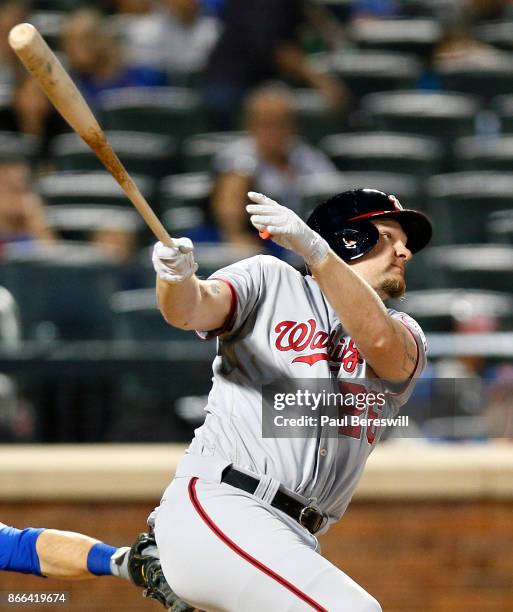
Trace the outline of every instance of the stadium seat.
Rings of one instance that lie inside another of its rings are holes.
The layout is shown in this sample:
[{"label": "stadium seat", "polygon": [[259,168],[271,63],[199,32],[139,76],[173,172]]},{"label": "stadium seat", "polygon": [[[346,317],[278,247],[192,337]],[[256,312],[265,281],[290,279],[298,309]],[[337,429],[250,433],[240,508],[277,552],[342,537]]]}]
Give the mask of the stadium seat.
[{"label": "stadium seat", "polygon": [[513,207],[512,209],[499,211],[489,214],[487,221],[487,231],[490,242],[497,243],[513,244]]},{"label": "stadium seat", "polygon": [[80,245],[74,242],[70,244],[62,243],[29,248],[22,244],[10,245],[0,266],[0,282],[14,295],[19,307],[24,339],[41,341],[105,339],[110,338],[112,321],[109,300],[111,295],[120,288],[121,268],[89,245]]},{"label": "stadium seat", "polygon": [[17,133],[0,131],[0,162],[10,161],[25,160],[29,162],[36,156],[40,142],[37,137],[28,135],[22,135]]},{"label": "stadium seat", "polygon": [[391,301],[389,306],[408,313],[419,323],[425,332],[444,332],[448,333],[454,331],[454,322],[481,315],[497,317],[505,328],[513,323],[513,296],[498,292],[479,290],[453,289],[430,289],[426,290],[408,291],[403,299]]},{"label": "stadium seat", "polygon": [[364,96],[376,92],[391,90],[402,90],[415,87],[417,81],[421,73],[421,64],[417,59],[405,54],[371,51],[345,51],[337,52],[328,55],[325,60],[326,68],[331,70],[341,78],[349,89],[356,102]]},{"label": "stadium seat", "polygon": [[0,347],[3,349],[14,349],[19,348],[21,337],[21,329],[19,312],[19,308],[13,295],[4,287],[0,287]]},{"label": "stadium seat", "polygon": [[144,341],[155,341],[178,340],[186,341],[195,340],[195,335],[167,324],[157,307],[155,287],[141,289],[122,291],[114,293],[111,298],[111,307],[114,315],[113,320],[113,331],[115,340]]},{"label": "stadium seat", "polygon": [[513,134],[500,137],[487,137],[479,136],[465,137],[456,141],[454,148],[454,155],[455,167],[459,170],[484,170],[503,171],[508,172],[513,170]]},{"label": "stadium seat", "polygon": [[334,134],[326,137],[320,142],[320,146],[332,159],[340,171],[357,171],[394,172],[407,174],[422,178],[441,171],[443,167],[442,160],[442,149],[436,140],[425,137],[406,135],[399,133],[377,132],[362,133]]},{"label": "stadium seat", "polygon": [[326,199],[339,192],[356,188],[375,188],[396,195],[405,207],[420,208],[418,199],[419,193],[419,184],[413,177],[403,174],[379,172],[362,172],[338,172],[308,176],[301,180],[300,186],[303,199],[302,206],[302,215],[304,219],[309,215],[313,208]]},{"label": "stadium seat", "polygon": [[162,220],[164,225],[171,233],[182,232],[204,225],[208,222],[209,202],[213,186],[213,178],[207,173],[187,173],[167,177],[161,182],[160,191],[160,209],[162,213]]},{"label": "stadium seat", "polygon": [[[6,129],[5,124],[11,125],[10,117],[12,98],[12,84],[7,81],[5,82],[0,82],[0,128]],[[5,77],[7,79],[9,78],[6,74]]]},{"label": "stadium seat", "polygon": [[353,25],[350,31],[350,35],[353,41],[362,49],[384,50],[404,52],[418,55],[422,58],[429,56],[442,36],[442,27],[435,19],[387,19],[357,20]]},{"label": "stadium seat", "polygon": [[59,7],[57,1],[51,10],[37,10],[31,14],[31,22],[39,31],[47,43],[54,51],[60,49],[60,41],[62,25],[65,18],[65,12]]},{"label": "stadium seat", "polygon": [[204,126],[200,94],[188,88],[174,87],[142,88],[126,88],[107,91],[100,98],[100,111],[104,127],[109,130],[140,131],[171,136],[181,141],[192,134],[204,131]]},{"label": "stadium seat", "polygon": [[[125,166],[130,173],[145,175],[157,179],[176,170],[176,142],[170,137],[150,133],[114,131],[106,133],[107,138]],[[51,153],[58,171],[93,171],[105,170],[104,166],[83,140],[73,133],[68,133],[56,137],[53,142]]]},{"label": "stadium seat", "polygon": [[326,99],[321,96],[318,92],[311,89],[294,89],[293,96],[294,109],[297,117],[299,132],[302,138],[313,144],[317,144],[320,140],[328,134],[335,132],[340,131],[343,126],[343,116],[335,113],[330,109]]},{"label": "stadium seat", "polygon": [[452,288],[477,289],[500,291],[511,294],[513,273],[513,247],[508,245],[484,244],[453,244],[444,246],[434,247],[425,252],[424,258],[433,275],[437,277],[441,287]]},{"label": "stadium seat", "polygon": [[474,97],[462,94],[447,92],[396,91],[372,94],[362,99],[362,106],[372,129],[391,131],[431,136],[447,141],[460,136],[470,135],[474,133],[474,120],[479,108],[477,101]]},{"label": "stadium seat", "polygon": [[[59,172],[43,175],[35,185],[47,204],[101,204],[106,205],[131,206],[130,202],[119,185],[108,172]],[[153,181],[147,177],[133,175],[132,177],[145,197],[150,198],[153,194]]]},{"label": "stadium seat", "polygon": [[488,239],[486,227],[487,217],[492,212],[511,208],[513,200],[513,172],[505,173],[497,173],[490,171],[470,171],[437,175],[428,180],[427,186],[428,198],[428,207],[436,226],[433,240],[435,244],[484,242]]},{"label": "stadium seat", "polygon": [[493,98],[491,105],[496,112],[499,118],[501,130],[504,133],[513,133],[513,94],[497,96],[494,100]]},{"label": "stadium seat", "polygon": [[182,154],[184,166],[184,170],[189,173],[198,172],[211,172],[213,169],[213,159],[219,151],[223,150],[227,145],[237,140],[245,134],[242,132],[208,132],[191,136],[184,141],[182,145]]},{"label": "stadium seat", "polygon": [[46,208],[46,216],[49,226],[56,231],[63,239],[84,241],[90,238],[91,234],[98,230],[115,230],[136,233],[142,230],[144,226],[143,220],[136,211],[125,207],[90,205],[54,205]]},{"label": "stadium seat", "polygon": [[474,32],[478,39],[485,43],[490,44],[498,48],[506,50],[513,50],[513,22],[510,20],[499,20],[501,21],[485,22],[474,27]]},{"label": "stadium seat", "polygon": [[489,66],[445,66],[437,68],[437,74],[439,75],[443,89],[450,91],[455,91],[477,95],[487,100],[499,95],[510,93],[513,89],[513,54],[508,54],[508,57],[497,59],[496,64]]}]

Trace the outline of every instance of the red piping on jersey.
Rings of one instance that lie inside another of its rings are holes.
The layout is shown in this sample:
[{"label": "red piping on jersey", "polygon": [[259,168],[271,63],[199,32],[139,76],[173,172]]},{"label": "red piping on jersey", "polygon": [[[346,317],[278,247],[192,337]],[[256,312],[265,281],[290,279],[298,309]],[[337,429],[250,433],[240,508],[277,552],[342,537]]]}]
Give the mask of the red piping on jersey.
[{"label": "red piping on jersey", "polygon": [[213,277],[207,280],[216,280],[221,281],[229,286],[231,298],[230,310],[223,325],[219,328],[215,330],[211,330],[205,333],[200,331],[196,331],[199,338],[203,340],[209,340],[231,330],[235,321],[238,302],[238,297],[234,287],[230,281],[222,277]]},{"label": "red piping on jersey", "polygon": [[238,303],[238,296],[235,289],[233,285],[229,280],[222,277],[214,277],[209,280],[219,280],[225,283],[229,287],[231,295],[231,299],[230,310],[226,318],[225,322],[221,328],[217,333],[219,335],[226,332],[231,330],[235,321],[236,312]]},{"label": "red piping on jersey", "polygon": [[266,566],[241,548],[220,529],[209,516],[197,498],[196,485],[197,477],[192,477],[188,486],[189,496],[192,504],[197,512],[205,523],[215,534],[222,541],[237,554],[252,565],[279,583],[318,612],[328,612],[328,610],[319,604],[288,581]]}]

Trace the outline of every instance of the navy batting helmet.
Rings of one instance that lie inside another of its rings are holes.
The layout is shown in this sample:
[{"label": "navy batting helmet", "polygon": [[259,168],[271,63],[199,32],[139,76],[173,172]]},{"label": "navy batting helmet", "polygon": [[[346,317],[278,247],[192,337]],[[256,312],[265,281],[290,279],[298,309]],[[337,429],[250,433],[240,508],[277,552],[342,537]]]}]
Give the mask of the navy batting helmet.
[{"label": "navy batting helmet", "polygon": [[307,224],[324,238],[335,252],[348,263],[365,255],[375,246],[379,238],[379,232],[370,220],[385,218],[397,221],[401,226],[407,237],[407,248],[413,253],[418,252],[429,243],[432,233],[431,221],[424,214],[413,210],[403,209],[396,197],[374,189],[353,189],[336,195],[319,205],[308,218]]}]

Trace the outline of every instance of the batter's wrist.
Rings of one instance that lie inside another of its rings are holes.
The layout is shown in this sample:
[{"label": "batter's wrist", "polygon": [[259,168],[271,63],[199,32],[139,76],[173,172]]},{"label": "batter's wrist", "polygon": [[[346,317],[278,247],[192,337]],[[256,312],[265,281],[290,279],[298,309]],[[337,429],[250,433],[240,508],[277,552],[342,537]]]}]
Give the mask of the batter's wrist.
[{"label": "batter's wrist", "polygon": [[306,253],[302,255],[306,264],[311,267],[320,264],[328,255],[330,248],[326,240],[314,231],[313,234],[312,239],[308,247]]}]

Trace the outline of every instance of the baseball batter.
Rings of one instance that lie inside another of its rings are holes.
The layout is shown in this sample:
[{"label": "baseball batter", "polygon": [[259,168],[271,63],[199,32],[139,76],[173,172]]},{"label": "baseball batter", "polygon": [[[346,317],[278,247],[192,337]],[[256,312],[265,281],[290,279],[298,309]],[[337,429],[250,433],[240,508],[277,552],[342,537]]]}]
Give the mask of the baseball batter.
[{"label": "baseball batter", "polygon": [[[408,260],[431,240],[431,223],[422,213],[403,209],[395,197],[369,188],[340,193],[316,208],[306,223],[293,212],[261,194],[249,193],[252,204],[246,206],[255,229],[269,232],[275,242],[303,257],[311,274],[304,277],[287,264],[270,256],[257,256],[226,267],[206,281],[197,279],[192,243],[180,238],[179,248],[170,249],[157,242],[153,256],[160,309],[168,324],[196,331],[204,338],[218,338],[218,352],[213,364],[213,386],[208,399],[205,424],[199,428],[150,522],[154,524],[164,575],[180,597],[206,611],[307,610],[357,612],[381,611],[379,603],[352,579],[321,556],[316,536],[340,519],[348,505],[369,456],[384,431],[372,419],[395,416],[408,397],[425,364],[425,338],[418,324],[405,314],[384,307],[383,300],[401,295],[405,289],[404,271]],[[262,385],[298,378],[333,379],[351,388],[381,390],[387,400],[379,407],[367,405],[361,414],[369,419],[368,424],[343,427],[332,437],[322,427],[314,437],[262,437]]]}]

